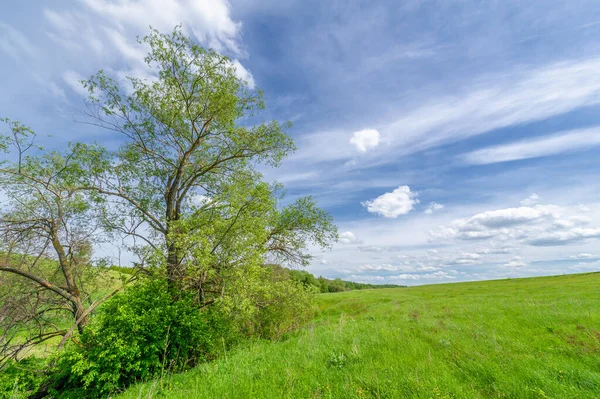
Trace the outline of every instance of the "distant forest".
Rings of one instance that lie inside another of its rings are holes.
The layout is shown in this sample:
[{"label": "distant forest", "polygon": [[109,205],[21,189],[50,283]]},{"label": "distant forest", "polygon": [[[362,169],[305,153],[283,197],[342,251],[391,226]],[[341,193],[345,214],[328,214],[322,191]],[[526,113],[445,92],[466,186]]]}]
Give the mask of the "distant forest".
[{"label": "distant forest", "polygon": [[280,269],[282,273],[288,273],[291,280],[301,283],[306,287],[315,287],[319,292],[324,293],[339,292],[355,290],[385,288],[393,288],[404,287],[400,285],[388,284],[373,284],[359,283],[343,280],[339,278],[333,279],[328,279],[322,276],[316,277],[308,271],[285,268],[277,265],[271,265],[271,267]]}]

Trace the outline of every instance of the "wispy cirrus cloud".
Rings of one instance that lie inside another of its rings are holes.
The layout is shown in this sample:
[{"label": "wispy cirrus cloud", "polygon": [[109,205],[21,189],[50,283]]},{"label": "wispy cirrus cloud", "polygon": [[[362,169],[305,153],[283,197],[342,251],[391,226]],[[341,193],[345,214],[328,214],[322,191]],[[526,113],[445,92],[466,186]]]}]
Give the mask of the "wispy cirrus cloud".
[{"label": "wispy cirrus cloud", "polygon": [[512,143],[485,148],[473,151],[462,156],[467,163],[478,165],[504,162],[548,156],[600,146],[600,127],[585,129],[578,129],[542,137],[517,141]]},{"label": "wispy cirrus cloud", "polygon": [[8,24],[0,22],[0,49],[15,60],[22,61],[24,57],[35,58],[37,53],[36,47],[18,30]]}]

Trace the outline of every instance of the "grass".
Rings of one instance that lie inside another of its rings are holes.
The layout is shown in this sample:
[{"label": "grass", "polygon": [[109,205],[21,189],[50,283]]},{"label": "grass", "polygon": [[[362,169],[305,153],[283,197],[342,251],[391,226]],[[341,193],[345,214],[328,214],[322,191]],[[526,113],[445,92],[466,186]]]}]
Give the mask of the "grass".
[{"label": "grass", "polygon": [[186,373],[170,376],[131,388],[117,397],[121,399],[136,398],[435,398],[600,398],[600,273],[550,277],[436,285],[407,288],[360,291],[319,295],[321,314],[310,326],[285,340],[277,342],[256,342],[232,352],[217,361],[204,364]]}]

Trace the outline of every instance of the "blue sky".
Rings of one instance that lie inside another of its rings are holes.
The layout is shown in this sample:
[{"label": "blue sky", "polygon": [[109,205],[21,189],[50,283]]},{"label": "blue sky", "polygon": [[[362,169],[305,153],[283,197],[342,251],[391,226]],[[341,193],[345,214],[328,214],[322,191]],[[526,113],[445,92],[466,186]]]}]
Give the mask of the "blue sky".
[{"label": "blue sky", "polygon": [[83,103],[78,80],[102,68],[119,78],[147,73],[140,62],[145,50],[136,45],[135,36],[146,33],[149,24],[166,32],[181,22],[188,34],[234,59],[241,77],[265,91],[269,110],[265,118],[291,121],[298,151],[277,170],[264,170],[266,178],[285,183],[290,198],[310,194],[335,217],[342,239],[329,252],[318,252],[309,270],[319,275],[376,283],[417,284],[566,273],[600,270],[600,160],[600,2],[593,0],[489,0],[431,0],[347,1],[154,0],[29,1],[27,9],[17,2],[0,2],[0,114],[29,124],[41,135],[53,135],[44,145],[59,148],[74,140],[101,142],[108,146],[118,146],[118,137],[71,122]]}]

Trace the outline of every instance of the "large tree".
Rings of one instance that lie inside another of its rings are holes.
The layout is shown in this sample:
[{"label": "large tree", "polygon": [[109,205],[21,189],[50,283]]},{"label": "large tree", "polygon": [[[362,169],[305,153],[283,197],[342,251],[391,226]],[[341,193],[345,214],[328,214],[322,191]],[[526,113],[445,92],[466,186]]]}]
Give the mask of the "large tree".
[{"label": "large tree", "polygon": [[227,57],[201,47],[176,28],[172,34],[167,35],[154,31],[140,41],[150,49],[145,61],[155,77],[147,80],[131,77],[125,86],[101,71],[83,84],[91,92],[85,112],[87,122],[122,134],[123,143],[117,152],[101,152],[87,158],[97,160],[89,164],[90,178],[82,187],[113,199],[109,212],[115,228],[144,241],[152,254],[162,256],[171,288],[180,288],[188,275],[189,246],[206,248],[200,242],[190,243],[188,239],[202,231],[204,244],[212,243],[209,253],[214,254],[228,242],[251,248],[257,242],[230,236],[252,208],[271,225],[260,225],[263,254],[276,251],[287,259],[306,260],[306,244],[312,240],[322,246],[336,236],[335,228],[326,214],[316,208],[311,200],[302,200],[286,211],[276,211],[277,204],[273,200],[277,187],[263,184],[255,166],[260,163],[275,166],[294,148],[291,138],[283,132],[284,127],[275,121],[262,122],[259,113],[264,107],[262,91],[250,88],[239,76],[234,65]]}]

